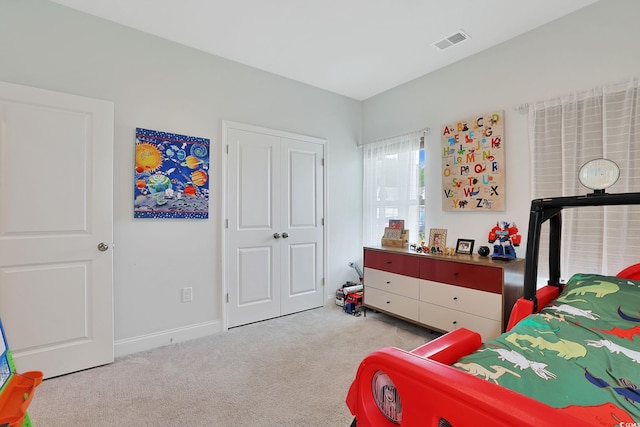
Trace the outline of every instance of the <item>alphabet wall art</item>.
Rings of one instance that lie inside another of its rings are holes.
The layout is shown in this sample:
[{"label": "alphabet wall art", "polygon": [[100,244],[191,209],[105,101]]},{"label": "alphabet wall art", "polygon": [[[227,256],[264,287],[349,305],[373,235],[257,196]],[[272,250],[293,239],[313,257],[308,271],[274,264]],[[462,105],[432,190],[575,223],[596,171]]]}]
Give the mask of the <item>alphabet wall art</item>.
[{"label": "alphabet wall art", "polygon": [[504,133],[504,110],[472,117],[443,126],[441,135],[442,149],[442,210],[447,211],[501,211],[505,210],[504,201],[505,194]]}]

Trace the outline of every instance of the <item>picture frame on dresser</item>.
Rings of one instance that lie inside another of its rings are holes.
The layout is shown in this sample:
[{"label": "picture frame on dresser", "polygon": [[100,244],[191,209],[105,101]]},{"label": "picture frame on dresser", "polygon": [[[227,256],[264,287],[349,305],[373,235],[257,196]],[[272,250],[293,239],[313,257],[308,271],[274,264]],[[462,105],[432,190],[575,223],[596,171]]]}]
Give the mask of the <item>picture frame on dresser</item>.
[{"label": "picture frame on dresser", "polygon": [[457,242],[456,247],[456,251],[454,251],[458,254],[472,254],[473,252],[474,243],[475,241],[471,239],[458,239]]},{"label": "picture frame on dresser", "polygon": [[447,229],[430,228],[428,248],[435,248],[439,252],[443,252],[446,247]]}]

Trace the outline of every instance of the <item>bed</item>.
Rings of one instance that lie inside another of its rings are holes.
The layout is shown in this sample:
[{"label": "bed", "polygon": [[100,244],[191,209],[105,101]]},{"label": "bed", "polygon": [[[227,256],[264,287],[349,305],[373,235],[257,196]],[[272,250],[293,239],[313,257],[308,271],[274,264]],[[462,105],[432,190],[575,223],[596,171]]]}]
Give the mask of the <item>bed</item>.
[{"label": "bed", "polygon": [[[640,426],[640,275],[640,264],[631,266],[612,277],[589,272],[572,276],[565,284],[560,275],[560,241],[563,209],[585,206],[640,205],[640,193],[594,195],[533,200],[531,204],[523,294],[514,307],[505,334],[483,344],[478,333],[465,329],[457,329],[411,351],[388,347],[373,352],[362,361],[347,396],[347,405],[354,416],[353,426],[471,426],[481,425],[504,426]],[[549,221],[549,278],[545,287],[537,289],[538,257],[542,224]]]}]

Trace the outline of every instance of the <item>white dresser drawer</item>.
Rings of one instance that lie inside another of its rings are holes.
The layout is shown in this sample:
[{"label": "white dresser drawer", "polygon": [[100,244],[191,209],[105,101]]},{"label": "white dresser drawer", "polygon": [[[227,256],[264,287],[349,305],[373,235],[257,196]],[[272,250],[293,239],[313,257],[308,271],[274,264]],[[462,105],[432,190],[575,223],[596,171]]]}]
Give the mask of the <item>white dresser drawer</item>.
[{"label": "white dresser drawer", "polygon": [[436,305],[424,302],[420,302],[419,311],[419,322],[428,326],[448,332],[455,329],[463,327],[476,332],[482,336],[483,342],[501,335],[501,322],[498,320],[494,320]]},{"label": "white dresser drawer", "polygon": [[416,299],[412,299],[407,297],[384,291],[378,289],[367,285],[364,291],[364,304],[372,308],[377,308],[383,311],[391,313],[411,320],[418,321],[419,315],[419,301]]},{"label": "white dresser drawer", "polygon": [[419,299],[419,287],[420,279],[414,277],[410,277],[388,272],[365,267],[364,272],[364,282],[366,288],[374,288],[415,299]]},{"label": "white dresser drawer", "polygon": [[425,280],[420,280],[420,300],[426,302],[434,304],[486,318],[495,320],[500,322],[502,318],[502,296],[503,295],[466,288]]}]

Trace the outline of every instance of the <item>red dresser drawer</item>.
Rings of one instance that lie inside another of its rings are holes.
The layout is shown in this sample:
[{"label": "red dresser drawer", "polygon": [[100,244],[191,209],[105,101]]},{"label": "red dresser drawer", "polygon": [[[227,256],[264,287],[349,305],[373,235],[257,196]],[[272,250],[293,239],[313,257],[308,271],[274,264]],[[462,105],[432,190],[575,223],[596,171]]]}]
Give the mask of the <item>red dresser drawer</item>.
[{"label": "red dresser drawer", "polygon": [[397,254],[381,251],[365,249],[364,252],[364,266],[367,267],[411,277],[419,277],[419,263],[420,259],[416,256],[404,254]]},{"label": "red dresser drawer", "polygon": [[502,268],[485,266],[434,259],[423,258],[419,260],[420,262],[420,278],[433,281],[494,293],[502,293],[503,272]]}]

